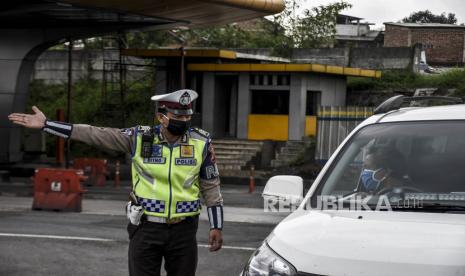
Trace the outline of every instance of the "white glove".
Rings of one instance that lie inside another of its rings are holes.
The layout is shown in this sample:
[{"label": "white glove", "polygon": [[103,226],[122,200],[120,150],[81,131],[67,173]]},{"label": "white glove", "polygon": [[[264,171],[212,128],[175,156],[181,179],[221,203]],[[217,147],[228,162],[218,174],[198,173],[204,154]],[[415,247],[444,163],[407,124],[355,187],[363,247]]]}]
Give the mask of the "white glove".
[{"label": "white glove", "polygon": [[127,217],[133,225],[139,225],[140,223],[141,218],[144,213],[142,206],[134,205],[133,205],[131,201],[129,201],[126,207],[126,213]]}]

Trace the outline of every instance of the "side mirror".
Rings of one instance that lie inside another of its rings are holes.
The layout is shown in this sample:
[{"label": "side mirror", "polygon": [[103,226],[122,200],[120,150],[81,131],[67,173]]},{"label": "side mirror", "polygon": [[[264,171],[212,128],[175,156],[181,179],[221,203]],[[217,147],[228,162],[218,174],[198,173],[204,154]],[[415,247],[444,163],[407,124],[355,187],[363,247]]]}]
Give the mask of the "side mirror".
[{"label": "side mirror", "polygon": [[280,202],[287,202],[291,205],[297,205],[301,203],[303,199],[303,180],[300,176],[283,175],[279,175],[270,178],[267,182],[262,194],[263,198],[266,200],[274,200]]}]

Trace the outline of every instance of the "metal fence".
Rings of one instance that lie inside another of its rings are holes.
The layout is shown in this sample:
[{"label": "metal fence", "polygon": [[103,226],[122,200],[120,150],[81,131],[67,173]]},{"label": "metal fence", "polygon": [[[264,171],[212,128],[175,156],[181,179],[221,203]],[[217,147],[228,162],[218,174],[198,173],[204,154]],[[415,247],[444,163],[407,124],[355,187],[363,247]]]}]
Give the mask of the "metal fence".
[{"label": "metal fence", "polygon": [[364,120],[373,114],[373,107],[360,107],[356,106],[340,107],[323,106],[318,108],[317,121],[317,147],[315,153],[315,160],[324,162],[327,161],[339,145],[356,126]]}]

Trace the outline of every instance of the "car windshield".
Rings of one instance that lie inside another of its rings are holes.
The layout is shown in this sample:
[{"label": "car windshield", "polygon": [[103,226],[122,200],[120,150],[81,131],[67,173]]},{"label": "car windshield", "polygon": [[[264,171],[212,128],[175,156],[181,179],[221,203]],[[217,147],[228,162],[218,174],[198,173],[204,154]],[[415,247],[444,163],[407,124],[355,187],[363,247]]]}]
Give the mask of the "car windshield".
[{"label": "car windshield", "polygon": [[385,123],[366,126],[358,131],[338,155],[334,163],[326,173],[322,183],[312,198],[311,205],[315,205],[323,198],[345,203],[370,198],[364,202],[370,205],[382,203],[387,204],[394,209],[406,208],[441,209],[456,209],[465,208],[465,121],[438,121],[436,122],[417,122]]}]

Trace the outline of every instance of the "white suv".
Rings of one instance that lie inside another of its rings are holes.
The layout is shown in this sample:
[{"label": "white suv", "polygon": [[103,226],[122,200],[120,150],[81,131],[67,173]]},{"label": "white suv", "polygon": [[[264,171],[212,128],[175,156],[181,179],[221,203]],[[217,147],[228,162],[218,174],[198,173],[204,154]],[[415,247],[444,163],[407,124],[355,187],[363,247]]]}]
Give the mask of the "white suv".
[{"label": "white suv", "polygon": [[[402,103],[423,100],[451,100],[458,103],[463,101],[457,98],[425,97],[407,98],[403,96],[396,96],[386,101],[375,110],[375,114],[356,127],[337,149],[328,161],[303,199],[302,179],[286,176],[278,176],[269,180],[263,194],[269,207],[279,198],[280,202],[295,198],[299,199],[298,208],[280,223],[251,257],[241,275],[423,275],[465,275],[465,104],[428,107],[414,107],[400,108]],[[285,205],[281,204],[272,208],[277,209]]]}]

